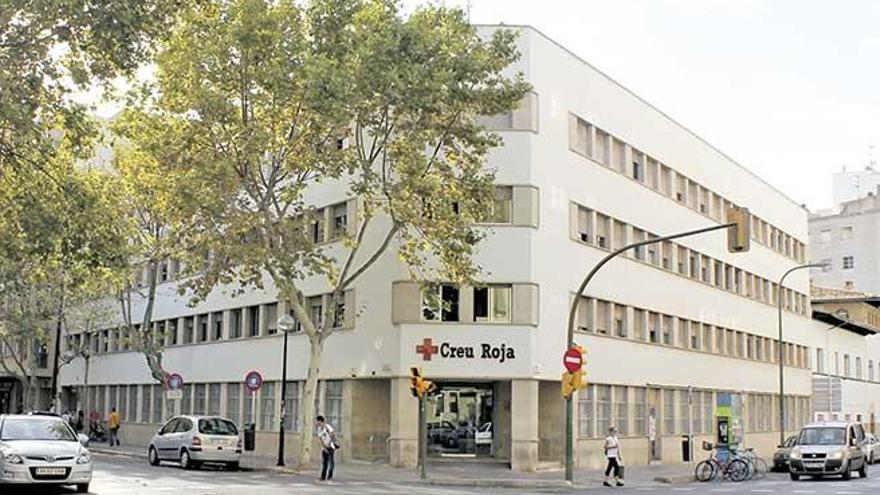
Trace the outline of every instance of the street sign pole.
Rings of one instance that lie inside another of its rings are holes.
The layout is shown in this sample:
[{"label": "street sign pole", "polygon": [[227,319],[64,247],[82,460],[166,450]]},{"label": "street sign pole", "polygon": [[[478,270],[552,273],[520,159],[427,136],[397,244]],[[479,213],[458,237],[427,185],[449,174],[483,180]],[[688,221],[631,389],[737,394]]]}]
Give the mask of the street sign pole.
[{"label": "street sign pole", "polygon": [[427,479],[427,445],[426,410],[427,394],[422,394],[419,400],[419,454],[420,478],[423,480]]}]

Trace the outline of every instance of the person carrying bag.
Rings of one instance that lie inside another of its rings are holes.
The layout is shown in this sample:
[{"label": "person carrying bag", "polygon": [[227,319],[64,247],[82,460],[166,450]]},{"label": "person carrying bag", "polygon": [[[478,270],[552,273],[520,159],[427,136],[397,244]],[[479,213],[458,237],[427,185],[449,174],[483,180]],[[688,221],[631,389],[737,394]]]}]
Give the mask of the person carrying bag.
[{"label": "person carrying bag", "polygon": [[604,450],[607,461],[605,472],[605,480],[602,484],[607,487],[611,487],[611,477],[612,471],[615,486],[620,487],[624,486],[622,480],[624,476],[624,468],[622,464],[622,459],[620,453],[620,444],[618,436],[618,431],[616,427],[610,427],[608,435],[605,440],[604,446]]}]

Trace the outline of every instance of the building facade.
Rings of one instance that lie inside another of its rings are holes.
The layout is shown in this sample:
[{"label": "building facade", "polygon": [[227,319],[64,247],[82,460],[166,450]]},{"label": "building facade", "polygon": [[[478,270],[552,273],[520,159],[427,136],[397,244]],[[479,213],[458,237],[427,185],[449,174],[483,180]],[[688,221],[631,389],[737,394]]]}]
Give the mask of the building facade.
[{"label": "building facade", "polygon": [[[413,466],[417,457],[417,401],[409,394],[409,367],[417,366],[441,387],[428,406],[430,455],[496,459],[518,470],[533,470],[542,462],[562,462],[565,405],[560,395],[561,358],[566,346],[567,315],[577,287],[588,270],[612,250],[635,241],[723,223],[729,205],[747,206],[753,215],[751,251],[730,254],[722,231],[636,249],[607,264],[577,303],[576,341],[585,347],[588,386],[576,399],[577,465],[594,468],[603,463],[602,440],[611,424],[621,430],[623,455],[632,464],[681,461],[681,434],[712,440],[716,399],[722,394],[737,394],[744,404],[746,443],[766,454],[775,446],[779,359],[785,364],[787,431],[812,418],[813,353],[822,335],[811,320],[808,273],[795,272],[781,289],[776,282],[786,270],[807,261],[807,212],[718,150],[587,63],[532,28],[517,27],[522,58],[512,70],[521,71],[534,88],[518,110],[483,121],[506,142],[491,154],[488,165],[497,169],[498,201],[477,261],[484,269],[483,281],[473,288],[436,284],[429,299],[390,252],[348,291],[339,329],[326,343],[317,407],[341,433],[344,458],[386,459],[394,465]],[[276,322],[288,309],[272,285],[231,298],[218,288],[204,303],[191,308],[175,294],[175,264],[164,267],[154,321],[166,341],[165,367],[184,377],[183,399],[167,399],[162,387],[151,381],[143,357],[129,349],[113,327],[71,338],[92,350],[89,361],[77,359],[62,369],[61,381],[70,406],[105,414],[112,406],[123,412],[123,443],[144,443],[170,414],[185,412],[223,414],[239,422],[256,422],[259,453],[274,453],[281,408],[281,341]],[[336,230],[355,228],[359,205],[342,184],[322,183],[309,190],[307,200],[324,209],[323,237],[332,251],[343,252]],[[295,333],[290,340],[286,402],[288,442],[313,431],[295,420],[308,361],[307,337]],[[780,354],[776,345],[776,297],[782,291],[787,342]],[[319,281],[305,281],[304,289],[316,311],[329,302]],[[256,369],[266,382],[255,396],[244,390],[244,375]]]},{"label": "building facade", "polygon": [[880,185],[880,172],[874,169],[875,163],[873,161],[865,168],[861,170],[847,170],[845,166],[840,172],[835,172],[832,176],[832,198],[833,202],[832,209],[836,211],[840,209],[843,204],[866,197],[870,193],[875,192]]},{"label": "building facade", "polygon": [[809,221],[811,262],[816,263],[824,263],[827,267],[811,269],[811,279],[819,286],[880,295],[880,255],[877,251],[876,247],[880,241],[880,200],[875,191],[862,198],[842,203],[838,211],[811,215]]}]

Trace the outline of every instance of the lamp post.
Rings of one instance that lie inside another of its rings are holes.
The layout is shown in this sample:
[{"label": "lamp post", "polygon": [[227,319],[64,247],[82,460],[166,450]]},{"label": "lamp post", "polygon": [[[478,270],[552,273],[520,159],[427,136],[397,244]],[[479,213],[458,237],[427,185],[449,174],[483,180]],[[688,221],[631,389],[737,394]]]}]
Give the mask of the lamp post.
[{"label": "lamp post", "polygon": [[279,445],[278,452],[277,466],[284,466],[284,437],[286,413],[286,394],[287,372],[288,336],[296,327],[296,322],[293,317],[288,314],[285,314],[277,320],[277,326],[283,333],[283,349],[282,372],[281,395],[281,412],[279,420],[279,428],[278,441]]},{"label": "lamp post", "polygon": [[783,316],[783,284],[788,275],[796,271],[804,269],[825,267],[826,263],[815,263],[795,266],[787,270],[780,278],[777,287],[778,332],[777,353],[779,380],[779,427],[780,445],[785,443],[785,410],[784,381]]},{"label": "lamp post", "polygon": [[832,421],[833,396],[832,389],[831,362],[830,335],[832,331],[848,323],[849,323],[849,313],[846,309],[840,308],[833,313],[841,322],[826,329],[826,352],[828,353],[826,357],[826,371],[828,394],[828,415],[827,420]]}]

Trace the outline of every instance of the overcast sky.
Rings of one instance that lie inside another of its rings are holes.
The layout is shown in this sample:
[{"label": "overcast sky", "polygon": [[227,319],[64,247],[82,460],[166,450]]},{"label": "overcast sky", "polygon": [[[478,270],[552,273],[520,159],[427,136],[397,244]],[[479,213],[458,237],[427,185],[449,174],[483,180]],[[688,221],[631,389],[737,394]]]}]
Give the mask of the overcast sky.
[{"label": "overcast sky", "polygon": [[[880,141],[880,1],[856,0],[834,2],[811,0],[470,0],[471,22],[532,25],[623,84],[796,200],[813,208],[831,206],[830,174],[844,167],[861,168],[868,164],[869,148]],[[467,6],[467,0],[446,0],[447,5]],[[408,7],[419,3],[415,0],[405,0]],[[880,147],[874,156],[880,158]]]}]

